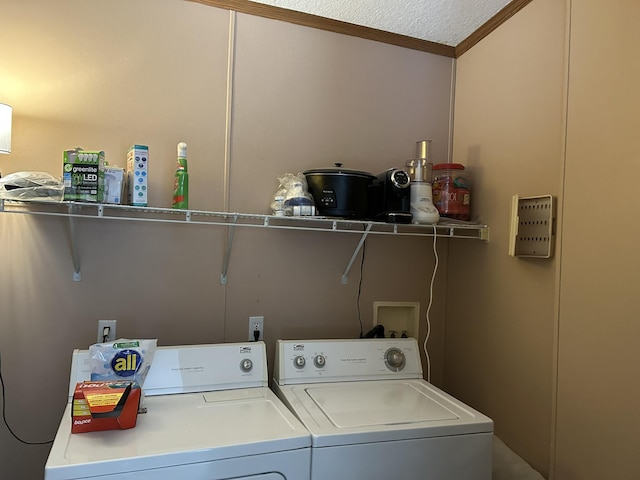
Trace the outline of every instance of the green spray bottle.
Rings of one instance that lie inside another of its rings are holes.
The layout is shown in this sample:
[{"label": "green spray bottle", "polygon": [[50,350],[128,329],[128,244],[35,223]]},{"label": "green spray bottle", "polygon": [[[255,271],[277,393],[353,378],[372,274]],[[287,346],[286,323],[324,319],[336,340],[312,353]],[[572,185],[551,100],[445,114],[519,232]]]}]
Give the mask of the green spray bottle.
[{"label": "green spray bottle", "polygon": [[177,146],[177,162],[174,183],[172,208],[177,209],[188,209],[189,197],[189,181],[187,165],[187,144],[181,141]]}]

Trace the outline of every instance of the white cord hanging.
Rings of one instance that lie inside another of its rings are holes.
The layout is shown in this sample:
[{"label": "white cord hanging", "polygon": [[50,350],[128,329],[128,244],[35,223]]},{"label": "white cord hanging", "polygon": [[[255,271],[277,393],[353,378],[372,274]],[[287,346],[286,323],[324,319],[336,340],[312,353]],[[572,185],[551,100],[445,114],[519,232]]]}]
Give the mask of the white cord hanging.
[{"label": "white cord hanging", "polygon": [[437,249],[437,244],[436,227],[434,223],[433,228],[433,249],[435,261],[429,289],[429,300],[426,312],[426,327],[427,327],[425,339],[423,345],[423,349],[425,354],[427,371],[427,381],[431,383],[431,369],[430,358],[428,352],[427,344],[430,336],[431,327],[430,318],[430,312],[433,301],[433,291],[435,279],[439,264],[439,259]]}]

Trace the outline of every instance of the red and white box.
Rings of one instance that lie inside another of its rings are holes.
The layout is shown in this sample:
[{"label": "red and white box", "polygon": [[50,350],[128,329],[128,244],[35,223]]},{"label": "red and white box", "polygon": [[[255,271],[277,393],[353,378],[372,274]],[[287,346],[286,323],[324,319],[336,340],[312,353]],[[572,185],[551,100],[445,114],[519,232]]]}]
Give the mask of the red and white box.
[{"label": "red and white box", "polygon": [[127,381],[84,381],[76,384],[72,402],[72,433],[81,433],[95,431],[133,428],[136,424],[141,395],[141,389],[137,382]]}]

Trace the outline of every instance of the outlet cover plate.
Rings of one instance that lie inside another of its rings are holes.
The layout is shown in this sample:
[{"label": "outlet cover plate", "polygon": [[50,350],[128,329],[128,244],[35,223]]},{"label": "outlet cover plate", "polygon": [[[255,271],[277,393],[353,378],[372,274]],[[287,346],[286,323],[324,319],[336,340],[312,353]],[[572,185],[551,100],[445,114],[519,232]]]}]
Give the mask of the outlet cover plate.
[{"label": "outlet cover plate", "polygon": [[[264,341],[264,316],[250,316],[248,326],[248,341]],[[254,331],[259,331],[259,337],[256,339],[254,336]]]},{"label": "outlet cover plate", "polygon": [[[98,322],[97,339],[97,343],[103,343],[110,342],[116,340],[116,330],[117,320],[99,320]],[[109,331],[108,338],[105,340],[103,337],[104,328],[109,327]]]}]

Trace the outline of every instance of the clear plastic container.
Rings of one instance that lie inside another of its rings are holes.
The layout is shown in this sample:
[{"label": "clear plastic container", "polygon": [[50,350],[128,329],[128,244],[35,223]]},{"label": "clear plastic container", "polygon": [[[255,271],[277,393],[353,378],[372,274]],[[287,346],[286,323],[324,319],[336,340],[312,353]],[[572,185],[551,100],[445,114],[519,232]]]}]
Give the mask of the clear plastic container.
[{"label": "clear plastic container", "polygon": [[433,202],[438,210],[440,216],[460,220],[470,221],[471,185],[469,176],[462,164],[451,163],[433,165],[433,177],[432,188]]},{"label": "clear plastic container", "polygon": [[431,183],[432,177],[432,164],[430,158],[431,140],[423,140],[416,143],[416,154],[415,158],[408,160],[405,165],[405,170],[409,175],[412,182],[427,182]]}]

